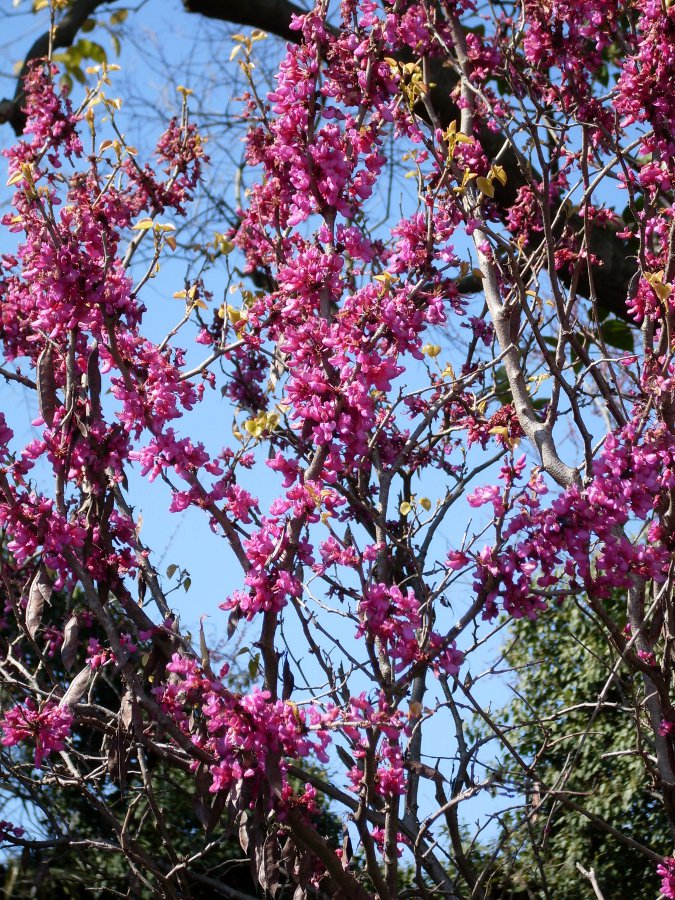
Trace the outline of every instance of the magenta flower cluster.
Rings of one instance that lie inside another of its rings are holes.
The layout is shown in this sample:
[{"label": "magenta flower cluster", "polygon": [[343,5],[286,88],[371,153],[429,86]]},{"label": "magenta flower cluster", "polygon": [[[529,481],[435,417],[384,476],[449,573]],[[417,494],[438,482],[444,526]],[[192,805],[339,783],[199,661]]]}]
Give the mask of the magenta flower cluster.
[{"label": "magenta flower cluster", "polygon": [[4,714],[0,723],[3,732],[2,745],[10,748],[26,741],[34,747],[34,764],[37,769],[42,768],[43,760],[52,753],[64,750],[65,740],[70,736],[74,713],[66,706],[61,706],[52,701],[47,701],[39,705],[29,697],[25,702],[14,707]]}]

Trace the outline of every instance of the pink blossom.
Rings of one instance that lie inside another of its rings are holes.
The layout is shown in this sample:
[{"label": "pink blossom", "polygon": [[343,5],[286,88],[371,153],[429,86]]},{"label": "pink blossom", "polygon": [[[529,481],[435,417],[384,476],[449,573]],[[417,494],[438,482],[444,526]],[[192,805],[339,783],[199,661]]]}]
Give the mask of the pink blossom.
[{"label": "pink blossom", "polygon": [[67,707],[60,706],[52,701],[47,701],[39,707],[30,697],[25,703],[14,707],[5,714],[0,723],[3,731],[2,745],[10,747],[27,741],[34,744],[35,750],[34,762],[37,769],[42,768],[43,760],[53,752],[62,751],[65,746],[65,739],[70,736],[73,720],[73,712]]}]

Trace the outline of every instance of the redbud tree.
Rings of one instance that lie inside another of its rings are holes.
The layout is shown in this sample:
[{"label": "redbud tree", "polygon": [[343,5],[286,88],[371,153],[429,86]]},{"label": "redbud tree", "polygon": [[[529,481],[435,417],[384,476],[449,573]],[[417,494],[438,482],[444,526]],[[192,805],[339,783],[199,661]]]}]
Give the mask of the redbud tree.
[{"label": "redbud tree", "polygon": [[[247,83],[238,103],[245,130],[246,187],[233,222],[197,250],[204,264],[174,288],[183,313],[158,341],[149,325],[148,283],[178,246],[181,219],[209,176],[207,149],[189,116],[190,92],[147,160],[122,136],[105,63],[90,88],[66,95],[51,58],[32,58],[4,115],[24,130],[6,157],[13,209],[1,220],[13,249],[2,256],[0,323],[3,377],[24,386],[36,437],[24,446],[14,435],[14,415],[0,416],[0,526],[2,530],[2,771],[40,806],[50,785],[85,800],[108,834],[96,844],[47,804],[49,836],[4,821],[1,838],[10,849],[97,848],[121,856],[143,890],[162,897],[191,897],[190,866],[235,832],[262,889],[298,897],[488,897],[491,867],[480,862],[469,822],[474,798],[503,792],[521,807],[515,827],[526,832],[544,798],[646,857],[666,897],[675,897],[673,848],[607,824],[568,785],[575,760],[592,739],[593,723],[623,672],[631,675],[632,746],[675,834],[675,711],[673,700],[675,449],[673,337],[675,126],[675,9],[665,0],[478,3],[470,0],[320,0],[311,10],[260,2],[240,11],[187,2],[188,10],[265,27],[288,39],[271,86],[260,82],[255,65],[261,30],[235,35],[231,61]],[[581,599],[603,630],[614,660],[581,732],[570,737],[569,766],[555,783],[540,781],[535,754],[519,749],[517,725],[498,720],[483,681],[500,669],[484,652],[505,622],[538,616]],[[194,509],[221,542],[223,567],[236,572],[236,590],[212,587],[220,605],[221,648],[181,625],[156,548],[146,546],[128,480],[132,474],[160,486],[155,515]],[[185,773],[207,833],[193,858],[175,853],[153,771]],[[243,629],[257,651],[249,685],[236,687],[229,648]],[[70,40],[77,4],[54,3],[47,52]],[[344,841],[337,847],[318,827],[321,797],[344,819]],[[487,733],[510,761],[510,784],[496,781]],[[214,895],[232,896],[224,874],[208,880]],[[158,848],[150,854],[138,836],[150,822]],[[205,428],[198,407],[216,402],[220,411]],[[133,770],[134,791],[117,791]]]}]

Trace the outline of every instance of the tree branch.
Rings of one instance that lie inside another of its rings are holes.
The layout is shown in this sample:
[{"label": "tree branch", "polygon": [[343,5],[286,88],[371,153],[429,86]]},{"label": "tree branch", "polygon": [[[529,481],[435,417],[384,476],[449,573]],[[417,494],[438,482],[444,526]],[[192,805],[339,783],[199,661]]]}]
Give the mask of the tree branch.
[{"label": "tree branch", "polygon": [[288,0],[245,0],[245,2],[232,2],[232,0],[182,0],[186,12],[199,14],[211,18],[257,28],[276,35],[288,41],[299,44],[301,32],[290,30],[291,15],[303,15],[306,11]]},{"label": "tree branch", "polygon": [[[18,77],[14,99],[3,99],[0,103],[0,124],[9,123],[17,135],[22,135],[26,122],[26,118],[23,106],[25,98],[24,89],[24,80],[32,61],[46,57],[49,51],[49,31],[37,38],[27,53]],[[84,23],[98,7],[112,3],[117,0],[76,0],[69,7],[55,30],[52,43],[53,48],[68,47],[72,45]]]}]

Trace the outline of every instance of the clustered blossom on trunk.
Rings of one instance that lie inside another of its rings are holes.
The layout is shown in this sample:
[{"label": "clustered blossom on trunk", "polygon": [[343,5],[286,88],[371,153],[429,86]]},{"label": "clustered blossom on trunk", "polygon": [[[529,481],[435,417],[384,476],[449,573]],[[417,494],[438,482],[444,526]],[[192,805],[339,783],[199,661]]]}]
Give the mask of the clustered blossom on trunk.
[{"label": "clustered blossom on trunk", "polygon": [[[26,650],[73,663],[78,634],[87,654],[71,685],[49,683],[49,664],[30,673],[7,658],[16,703],[2,714],[3,746],[28,746],[36,769],[55,767],[83,728],[109,729],[118,716],[141,745],[192,771],[203,795],[224,798],[220,811],[257,829],[273,821],[275,848],[288,840],[312,862],[298,883],[362,896],[348,859],[316,834],[318,777],[293,787],[302,761],[331,764],[338,745],[346,770],[331,794],[350,810],[377,894],[394,898],[403,846],[416,847],[419,883],[428,877],[449,898],[454,890],[417,797],[421,777],[436,784],[440,822],[457,829],[451,804],[477,792],[474,782],[447,778],[422,761],[428,721],[455,709],[482,621],[536,616],[562,597],[587,594],[623,662],[643,677],[665,810],[675,826],[670,650],[660,636],[671,618],[675,501],[673,178],[675,170],[675,5],[603,1],[524,3],[517,12],[482,14],[470,0],[346,0],[293,19],[299,43],[288,47],[271,92],[261,95],[253,79],[250,38],[239,56],[251,88],[244,97],[247,166],[254,180],[225,242],[247,275],[264,272],[269,288],[245,293],[242,307],[212,309],[204,282],[185,289],[186,323],[197,323],[196,349],[210,354],[196,369],[188,364],[196,348],[147,337],[144,284],[175,246],[172,221],[186,213],[207,162],[198,132],[185,113],[170,124],[145,165],[122,140],[98,142],[93,105],[77,111],[55,85],[56,68],[39,60],[26,78],[26,134],[7,155],[14,202],[2,225],[18,236],[18,250],[2,257],[0,331],[6,368],[35,393],[36,439],[21,449],[0,414],[0,517],[4,550],[23,588],[5,611],[23,627]],[[194,648],[171,610],[125,489],[130,468],[172,486],[171,512],[198,508],[241,566],[240,587],[221,600],[222,629],[259,628],[260,682],[243,693],[232,689],[227,663],[216,674],[207,647]],[[609,222],[638,263],[626,302],[631,322],[642,327],[642,350],[620,351],[603,342],[603,264],[591,232]],[[225,445],[219,432],[196,439],[189,414],[217,388],[246,420],[246,434]],[[281,628],[293,622],[323,680],[321,688],[293,678]],[[390,165],[413,166],[412,192],[394,222],[380,222]],[[87,692],[96,677],[113,669],[123,685],[120,709],[89,716]],[[622,223],[593,193],[611,160],[633,217]],[[51,591],[79,591],[84,599],[65,621],[47,621]],[[627,622],[603,620],[603,601],[619,590],[629,597]],[[675,874],[666,848],[654,848],[664,896],[675,897]],[[251,492],[256,468],[264,466],[278,489],[266,506]],[[452,96],[439,100],[432,70],[439,62],[457,72]],[[463,503],[467,526],[443,545],[444,517]],[[597,79],[614,45],[615,84],[600,92]],[[515,172],[523,179],[506,214],[497,201]],[[323,604],[342,619],[344,635],[320,627]],[[511,168],[486,147],[487,135],[500,133]],[[139,284],[133,256],[150,245],[150,268]],[[33,475],[39,465],[53,475],[53,492],[38,490]],[[450,332],[464,342],[448,364],[443,343]],[[18,845],[27,838],[3,824],[3,838]],[[138,604],[138,584],[158,609]],[[461,284],[472,271],[478,283],[470,294]],[[626,147],[638,135],[635,158]]]}]

